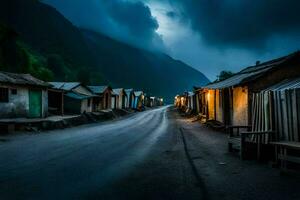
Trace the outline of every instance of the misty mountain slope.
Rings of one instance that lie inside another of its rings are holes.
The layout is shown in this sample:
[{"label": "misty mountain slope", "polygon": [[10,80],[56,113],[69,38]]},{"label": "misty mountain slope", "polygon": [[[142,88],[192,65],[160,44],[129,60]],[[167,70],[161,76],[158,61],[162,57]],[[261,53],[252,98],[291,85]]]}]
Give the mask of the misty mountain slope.
[{"label": "misty mountain slope", "polygon": [[102,66],[101,71],[114,85],[126,87],[132,87],[144,89],[148,92],[161,96],[165,96],[170,99],[176,94],[183,91],[187,88],[191,88],[196,85],[202,85],[208,83],[209,81],[202,73],[179,61],[175,60],[164,54],[151,52],[144,50],[142,50],[114,40],[101,34],[86,30],[82,30],[83,34],[86,38],[87,43],[91,48],[94,55],[98,60],[99,66]]},{"label": "misty mountain slope", "polygon": [[37,51],[45,55],[45,57],[58,58],[55,60],[62,60],[66,71],[72,71],[73,74],[67,74],[69,75],[62,74],[61,70],[53,69],[54,73],[61,79],[73,79],[81,78],[76,75],[80,75],[82,69],[90,68],[95,65],[94,58],[90,56],[89,50],[79,29],[66,19],[58,12],[53,8],[36,0],[0,0],[0,23],[3,23],[12,28],[19,34],[19,38],[28,44]]},{"label": "misty mountain slope", "polygon": [[187,65],[168,56],[161,53],[155,53],[139,49],[118,41],[112,39],[104,35],[90,31],[77,28],[55,9],[36,0],[2,0],[0,3],[0,22],[12,28],[18,33],[18,37],[27,44],[35,51],[45,58],[45,64],[47,69],[51,70],[54,75],[54,80],[59,81],[71,81],[78,80],[86,83],[99,84],[110,84],[114,87],[122,87],[129,88],[144,89],[154,95],[165,97],[171,101],[175,95],[195,85],[207,84],[208,80],[203,74]]}]

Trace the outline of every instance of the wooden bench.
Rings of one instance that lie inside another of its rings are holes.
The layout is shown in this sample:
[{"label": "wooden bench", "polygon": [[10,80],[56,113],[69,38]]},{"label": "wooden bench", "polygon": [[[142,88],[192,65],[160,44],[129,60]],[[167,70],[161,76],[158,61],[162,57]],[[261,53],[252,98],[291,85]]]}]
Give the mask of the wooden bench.
[{"label": "wooden bench", "polygon": [[[240,152],[240,158],[244,160],[247,151],[246,146],[247,141],[248,142],[257,144],[256,145],[256,155],[258,160],[262,159],[261,158],[261,147],[263,143],[263,137],[267,136],[269,137],[276,132],[272,131],[250,131],[248,130],[251,130],[251,126],[229,126],[225,128],[229,136],[228,139],[228,148],[229,152],[231,152],[235,149],[239,150]],[[247,129],[248,131],[241,131],[241,129]],[[248,141],[247,138],[251,138]]]},{"label": "wooden bench", "polygon": [[[288,169],[287,164],[289,162],[293,163],[300,164],[300,142],[285,142],[281,141],[283,142],[271,142],[271,144],[275,146],[275,150],[276,162],[280,162],[280,167],[282,171],[282,172],[286,172],[293,171]],[[293,155],[289,154],[291,150],[295,151],[299,154]]]},{"label": "wooden bench", "polygon": [[233,152],[234,149],[239,150],[240,150],[241,144],[241,129],[245,129],[250,130],[251,128],[251,126],[226,126],[225,130],[228,135],[228,148],[229,152]]},{"label": "wooden bench", "polygon": [[[261,158],[261,149],[263,144],[270,144],[269,140],[264,142],[263,139],[264,138],[269,137],[267,138],[271,138],[271,136],[275,134],[275,131],[256,131],[252,132],[241,132],[241,151],[240,153],[241,159],[244,159],[247,152],[246,146],[246,142],[256,143],[256,156],[257,160],[260,160]],[[245,140],[248,138],[250,138],[249,142]]]}]

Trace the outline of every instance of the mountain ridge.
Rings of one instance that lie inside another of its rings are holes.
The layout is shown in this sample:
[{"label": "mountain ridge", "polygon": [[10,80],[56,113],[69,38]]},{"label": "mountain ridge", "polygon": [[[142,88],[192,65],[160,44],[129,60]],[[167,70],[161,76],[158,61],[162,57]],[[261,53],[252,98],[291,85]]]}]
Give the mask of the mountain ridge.
[{"label": "mountain ridge", "polygon": [[183,92],[185,88],[191,88],[196,85],[202,85],[210,82],[205,75],[181,61],[174,59],[168,55],[161,53],[153,52],[134,47],[126,43],[115,40],[108,36],[89,30],[76,27],[54,8],[50,6],[34,0],[4,0],[0,2],[0,23],[3,23],[13,28],[18,33],[21,40],[43,55],[46,59],[45,66],[55,74],[54,80],[59,81],[71,81],[78,80],[85,83],[98,84],[110,84],[114,87],[123,87],[143,89],[152,95],[160,96],[165,98],[170,102],[177,93]]}]

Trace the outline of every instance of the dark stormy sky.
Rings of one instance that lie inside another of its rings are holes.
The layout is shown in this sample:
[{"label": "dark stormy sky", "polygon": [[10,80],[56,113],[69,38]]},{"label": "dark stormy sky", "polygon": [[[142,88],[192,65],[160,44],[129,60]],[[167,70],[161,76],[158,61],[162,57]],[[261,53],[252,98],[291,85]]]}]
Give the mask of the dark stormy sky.
[{"label": "dark stormy sky", "polygon": [[222,70],[238,71],[242,68],[253,64],[258,60],[262,61],[278,57],[300,49],[300,1],[295,0],[174,0],[43,0],[56,8],[77,26],[88,28],[101,32],[114,38],[143,48],[164,52],[175,58],[183,61],[207,75],[213,81],[217,74]]}]

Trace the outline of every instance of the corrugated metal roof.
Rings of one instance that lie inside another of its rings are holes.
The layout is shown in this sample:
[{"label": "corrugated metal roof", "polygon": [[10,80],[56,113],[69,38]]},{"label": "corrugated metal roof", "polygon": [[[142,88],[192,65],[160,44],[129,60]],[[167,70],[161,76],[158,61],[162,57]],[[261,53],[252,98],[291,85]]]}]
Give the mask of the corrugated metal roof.
[{"label": "corrugated metal roof", "polygon": [[125,92],[123,88],[115,88],[117,89],[113,89],[113,93],[117,94],[115,95],[119,95],[124,91]]},{"label": "corrugated metal roof", "polygon": [[135,91],[132,89],[125,89],[125,91],[126,93]]},{"label": "corrugated metal roof", "polygon": [[104,93],[104,91],[110,86],[88,86],[88,87],[92,92],[96,94],[100,94]]},{"label": "corrugated metal roof", "polygon": [[194,94],[194,92],[188,92],[188,96],[193,96]]},{"label": "corrugated metal roof", "polygon": [[131,92],[132,93],[134,94],[134,90],[132,89],[125,89],[125,91],[128,97],[129,95],[130,97]]},{"label": "corrugated metal roof", "polygon": [[276,84],[265,90],[263,91],[280,91],[292,89],[300,89],[300,78],[295,78],[297,79],[287,79],[277,84]]},{"label": "corrugated metal roof", "polygon": [[80,100],[87,99],[94,97],[95,96],[90,96],[86,95],[73,92],[67,92],[69,93],[65,94],[66,96],[71,98]]},{"label": "corrugated metal roof", "polygon": [[203,87],[203,88],[212,89],[220,89],[234,86],[242,84],[256,79],[262,76],[267,72],[272,69],[279,66],[284,63],[295,57],[299,57],[300,55],[299,51],[296,52],[291,54],[280,58],[269,61],[253,66],[248,67],[239,72],[233,76],[225,80],[218,82],[209,84]]},{"label": "corrugated metal roof", "polygon": [[49,82],[52,86],[53,84],[53,88],[55,89],[58,89],[62,90],[69,91],[82,84],[79,82]]},{"label": "corrugated metal roof", "polygon": [[135,96],[139,97],[139,96],[143,95],[143,91],[136,91],[134,92]]},{"label": "corrugated metal roof", "polygon": [[38,79],[34,77],[29,74],[20,74],[5,72],[0,72],[0,82],[5,83],[21,85],[42,86],[40,87],[49,87],[52,86],[48,83]]}]

